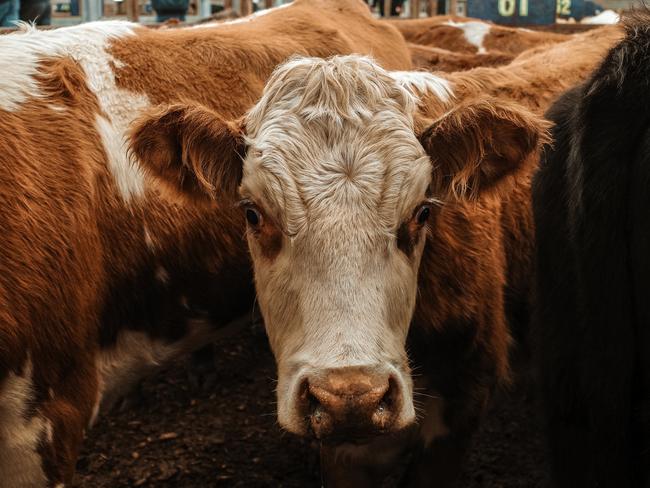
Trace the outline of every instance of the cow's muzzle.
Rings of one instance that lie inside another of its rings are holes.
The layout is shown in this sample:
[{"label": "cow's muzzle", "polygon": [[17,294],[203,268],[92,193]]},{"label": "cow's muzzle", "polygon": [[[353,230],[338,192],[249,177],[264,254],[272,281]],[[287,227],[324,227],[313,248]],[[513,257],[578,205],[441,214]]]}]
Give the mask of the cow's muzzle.
[{"label": "cow's muzzle", "polygon": [[379,372],[383,368],[371,367],[346,367],[322,370],[308,376],[303,380],[299,389],[299,407],[311,431],[316,438],[346,441],[387,433],[395,430],[403,405],[403,393],[396,378],[388,372]]}]

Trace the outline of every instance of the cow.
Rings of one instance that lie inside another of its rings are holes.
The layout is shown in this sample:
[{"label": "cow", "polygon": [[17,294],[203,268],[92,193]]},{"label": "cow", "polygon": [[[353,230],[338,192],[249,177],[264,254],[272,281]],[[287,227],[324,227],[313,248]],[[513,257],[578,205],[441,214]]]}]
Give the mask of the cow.
[{"label": "cow", "polygon": [[[508,384],[511,377],[509,350],[525,328],[529,310],[534,238],[529,184],[547,125],[539,118],[547,104],[569,84],[581,81],[621,34],[616,28],[597,37],[577,37],[509,66],[458,73],[387,72],[362,59],[296,60],[277,70],[261,99],[242,122],[196,104],[161,105],[137,121],[131,133],[130,146],[140,165],[181,201],[192,206],[241,193],[261,310],[278,367],[278,419],[287,431],[320,439],[322,468],[328,486],[375,486],[409,452],[412,456],[408,482],[416,486],[452,486],[466,450],[495,389]],[[432,182],[416,192],[422,182],[410,176],[395,198],[394,183],[401,158],[407,158],[414,173],[425,166]],[[506,169],[481,171],[481,161],[510,161]],[[559,60],[557,68],[541,70],[539,62]],[[418,162],[425,151],[434,167]],[[406,87],[413,100],[407,101],[398,86]],[[420,402],[420,418],[415,426],[415,404]],[[535,114],[513,103],[520,98]],[[568,48],[577,58],[572,63],[565,59]],[[394,104],[392,118],[383,103]],[[183,145],[196,149],[190,157]],[[419,105],[412,117],[410,103]],[[410,378],[410,364],[418,373]]]},{"label": "cow", "polygon": [[350,53],[371,54],[388,69],[410,69],[410,56],[402,37],[394,28],[374,21],[363,2],[352,0],[296,0],[293,4],[243,22],[154,31],[128,22],[99,22],[48,31],[33,30],[0,36],[0,353],[0,477],[3,488],[70,485],[76,457],[86,429],[115,398],[147,370],[208,342],[220,326],[249,311],[254,301],[251,267],[243,235],[245,226],[243,213],[227,199],[215,205],[181,206],[167,197],[165,188],[150,184],[124,144],[126,128],[134,118],[156,104],[194,101],[230,117],[239,117],[258,99],[265,82],[275,66],[295,54],[322,56]]},{"label": "cow", "polygon": [[[278,368],[278,419],[281,426],[292,433],[319,439],[323,444],[322,466],[327,486],[376,486],[403,454],[422,444],[422,450],[409,471],[416,486],[448,486],[453,480],[471,433],[476,427],[490,392],[509,377],[506,296],[514,303],[525,299],[528,255],[520,253],[515,241],[531,235],[527,187],[547,126],[541,118],[512,103],[488,97],[460,101],[434,121],[418,115],[417,93],[435,94],[443,103],[451,103],[450,85],[442,78],[424,73],[387,72],[364,56],[340,56],[329,59],[297,58],[279,67],[270,79],[260,100],[242,120],[232,120],[195,103],[159,106],[133,124],[129,147],[147,173],[183,201],[195,206],[238,196],[247,222],[247,240],[253,263],[258,302]],[[417,399],[423,400],[420,422],[416,425]],[[422,376],[414,383],[411,374],[412,365]],[[428,392],[418,398],[415,388]]]},{"label": "cow", "polygon": [[[458,99],[486,95],[519,103],[541,116],[560,94],[582,80],[586,79],[612,46],[622,38],[622,29],[618,26],[607,26],[569,37],[568,40],[548,46],[541,46],[522,53],[509,64],[499,67],[479,67],[464,72],[439,74],[452,84],[454,93]],[[444,109],[434,98],[425,104],[430,116],[435,117]]]},{"label": "cow", "polygon": [[448,72],[463,71],[482,66],[498,66],[506,64],[512,61],[515,56],[500,53],[470,54],[466,53],[449,51],[444,49],[409,43],[408,47],[411,53],[412,64],[415,69],[421,69],[429,71],[441,71]]},{"label": "cow", "polygon": [[461,53],[473,54],[498,53],[516,55],[528,49],[543,45],[553,44],[568,40],[570,36],[554,33],[534,31],[527,29],[499,26],[476,19],[450,16],[437,16],[425,19],[406,19],[386,20],[399,30],[408,42],[439,48]]},{"label": "cow", "polygon": [[647,299],[650,288],[650,217],[648,213],[650,177],[650,10],[640,10],[624,18],[626,37],[614,46],[587,81],[568,91],[547,113],[555,124],[553,131],[554,145],[546,150],[532,188],[537,238],[536,265],[536,304],[533,324],[539,344],[537,358],[542,411],[553,484],[559,488],[604,486],[639,487],[650,484],[650,307]]}]

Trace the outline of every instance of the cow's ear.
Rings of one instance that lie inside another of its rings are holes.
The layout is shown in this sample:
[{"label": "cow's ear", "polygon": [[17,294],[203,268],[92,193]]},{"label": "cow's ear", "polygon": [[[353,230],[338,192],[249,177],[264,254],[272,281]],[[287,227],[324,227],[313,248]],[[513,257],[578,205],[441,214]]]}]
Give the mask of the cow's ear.
[{"label": "cow's ear", "polygon": [[195,201],[208,201],[224,195],[235,196],[242,177],[243,157],[245,153],[244,133],[241,124],[224,120],[217,113],[202,106],[177,104],[167,106],[157,107],[134,122],[129,134],[129,150],[139,161],[146,173],[152,176],[164,185],[174,196]]},{"label": "cow's ear", "polygon": [[541,145],[549,141],[548,131],[549,123],[525,109],[514,104],[491,99],[460,104],[423,129],[419,136],[420,141],[433,162],[432,190],[434,194],[443,198],[476,199],[488,192],[507,188],[507,182],[512,180],[510,176],[514,175],[534,157]]}]

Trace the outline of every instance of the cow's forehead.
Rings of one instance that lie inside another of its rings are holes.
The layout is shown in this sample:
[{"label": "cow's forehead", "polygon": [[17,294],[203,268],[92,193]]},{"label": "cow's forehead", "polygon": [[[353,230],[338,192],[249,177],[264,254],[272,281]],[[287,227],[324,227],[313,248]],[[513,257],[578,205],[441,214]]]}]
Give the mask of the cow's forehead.
[{"label": "cow's forehead", "polygon": [[391,229],[422,198],[430,178],[430,163],[413,131],[414,99],[395,80],[366,58],[348,56],[329,60],[297,60],[284,71],[278,71],[271,80],[260,103],[248,114],[247,123],[250,150],[244,166],[242,193],[272,206],[292,234],[309,221],[332,220],[332,215],[363,221],[368,216],[380,228]]},{"label": "cow's forehead", "polygon": [[381,230],[390,230],[422,199],[430,180],[431,165],[410,126],[392,117],[382,115],[356,123],[331,124],[326,121],[297,121],[289,117],[277,121],[272,131],[258,135],[245,162],[242,193],[273,207],[279,219],[287,223],[287,231],[292,234],[309,222],[332,221],[336,218],[355,219],[361,225],[367,221]]}]

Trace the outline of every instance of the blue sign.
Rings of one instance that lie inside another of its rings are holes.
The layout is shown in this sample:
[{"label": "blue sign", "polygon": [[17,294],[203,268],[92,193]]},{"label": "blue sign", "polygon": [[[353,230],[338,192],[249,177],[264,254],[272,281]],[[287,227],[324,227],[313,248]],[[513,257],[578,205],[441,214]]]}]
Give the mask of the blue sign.
[{"label": "blue sign", "polygon": [[467,15],[471,17],[489,20],[499,24],[509,25],[544,24],[551,24],[555,22],[556,10],[556,0],[467,0]]},{"label": "blue sign", "polygon": [[558,17],[564,18],[568,18],[572,17],[578,20],[582,19],[585,15],[585,0],[557,0],[557,13]]}]

